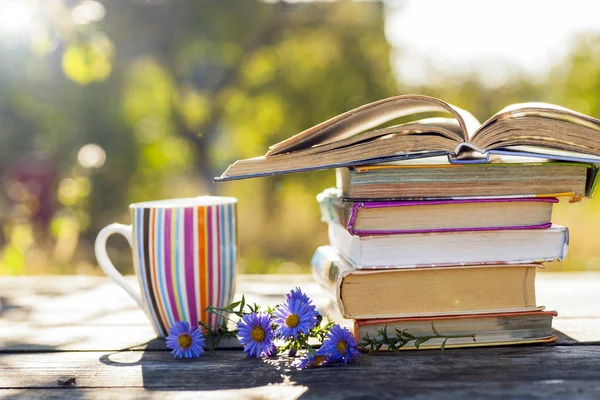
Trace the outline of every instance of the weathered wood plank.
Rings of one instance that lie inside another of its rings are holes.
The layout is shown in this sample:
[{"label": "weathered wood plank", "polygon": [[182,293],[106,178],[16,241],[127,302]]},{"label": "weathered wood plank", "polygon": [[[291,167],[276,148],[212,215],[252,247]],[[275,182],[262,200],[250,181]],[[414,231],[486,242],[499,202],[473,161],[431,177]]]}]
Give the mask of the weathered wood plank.
[{"label": "weathered wood plank", "polygon": [[[121,400],[134,399],[202,399],[206,398],[215,399],[229,399],[233,400],[244,399],[295,399],[300,397],[305,398],[309,388],[303,386],[287,385],[282,384],[235,390],[180,391],[172,390],[150,390],[142,388],[96,389],[78,389],[72,388],[58,389],[0,389],[0,398],[14,399],[19,398],[34,400],[39,399],[56,399],[60,400],[83,399],[117,399]],[[340,398],[336,393],[335,397],[324,397],[327,398]],[[307,398],[315,398],[310,394]],[[317,397],[324,398],[322,395]]]},{"label": "weathered wood plank", "polygon": [[167,352],[150,352],[132,351],[116,353],[87,352],[28,354],[0,354],[0,387],[8,389],[33,388],[60,388],[59,383],[75,377],[77,388],[143,388],[157,390],[237,390],[264,387],[270,385],[304,387],[311,393],[347,394],[358,397],[365,396],[403,395],[414,396],[420,393],[439,392],[451,397],[453,387],[464,394],[471,392],[488,393],[491,388],[522,391],[523,395],[534,389],[541,392],[560,393],[563,387],[565,391],[582,390],[598,394],[600,378],[600,346],[539,346],[466,349],[406,352],[399,355],[385,354],[363,355],[357,364],[301,371],[291,368],[289,358],[272,360],[248,359],[240,351],[223,351],[207,354],[199,359],[187,360],[174,360]]},{"label": "weathered wood plank", "polygon": [[[346,398],[350,397],[391,398],[454,398],[458,397],[513,398],[600,398],[600,344],[591,344],[600,340],[600,273],[562,274],[540,274],[537,281],[538,303],[560,312],[553,326],[564,332],[558,346],[519,346],[511,347],[405,352],[398,356],[383,354],[362,356],[357,365],[302,371],[291,368],[289,358],[267,361],[246,359],[242,351],[219,351],[195,360],[173,360],[164,347],[164,341],[156,340],[143,313],[123,291],[107,279],[100,277],[25,277],[0,279],[0,397],[63,398],[193,397],[236,398]],[[327,306],[328,298],[308,276],[241,276],[237,289],[247,294],[248,300],[264,304],[275,304],[294,286],[301,285],[322,309]],[[75,378],[74,387],[57,384]],[[124,348],[140,349],[135,351],[105,352]],[[586,345],[577,344],[577,340],[586,340]]]},{"label": "weathered wood plank", "polygon": [[[25,351],[78,350],[112,351],[138,347],[154,339],[155,335],[145,315],[128,295],[111,281],[103,277],[20,277],[0,279],[0,351]],[[273,305],[283,300],[284,294],[296,285],[302,285],[304,291],[310,295],[321,310],[329,305],[329,298],[312,280],[308,275],[292,276],[278,275],[262,276],[242,276],[237,286],[244,288],[247,301],[267,305]],[[135,285],[135,278],[127,277],[128,281]]]},{"label": "weathered wood plank", "polygon": [[[78,350],[113,351],[128,348],[138,348],[154,338],[154,334],[144,314],[127,294],[106,277],[3,277],[0,281],[0,351],[27,351]],[[559,311],[559,316],[554,322],[554,327],[563,333],[558,344],[571,344],[578,341],[600,341],[600,273],[539,273],[537,281],[538,303]],[[341,319],[338,314],[332,314],[328,295],[317,286],[309,275],[273,275],[251,276],[241,276],[238,285],[238,299],[245,292],[249,301],[264,304],[275,304],[283,299],[283,294],[299,284],[310,295],[321,310],[327,308],[335,320],[350,326],[351,321]],[[135,277],[127,277],[132,284],[136,284]]]},{"label": "weathered wood plank", "polygon": [[429,399],[434,400],[483,398],[495,400],[516,399],[524,400],[531,399],[547,400],[556,399],[600,399],[600,383],[580,380],[557,380],[545,381],[531,381],[497,382],[412,381],[401,387],[382,387],[370,392],[353,384],[333,383],[329,386],[321,385],[301,385],[294,382],[240,389],[218,390],[169,390],[145,388],[91,389],[68,388],[64,389],[0,389],[0,398],[53,399],[67,400],[76,399],[118,399],[122,400],[143,398],[148,399],[229,399],[236,400],[241,398],[262,399],[326,399],[331,400],[355,398],[386,399]]}]

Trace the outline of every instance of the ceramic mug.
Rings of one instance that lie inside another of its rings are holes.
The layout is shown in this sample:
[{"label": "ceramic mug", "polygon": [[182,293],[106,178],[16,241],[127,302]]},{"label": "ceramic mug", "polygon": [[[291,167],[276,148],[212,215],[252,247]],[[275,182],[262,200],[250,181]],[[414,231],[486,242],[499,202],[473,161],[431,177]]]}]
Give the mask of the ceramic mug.
[{"label": "ceramic mug", "polygon": [[[167,337],[170,326],[179,321],[186,321],[195,326],[200,320],[214,328],[221,322],[218,317],[205,311],[206,306],[223,307],[232,302],[235,290],[237,250],[236,208],[237,198],[204,196],[195,198],[186,198],[138,203],[129,205],[131,225],[111,224],[100,231],[95,241],[95,253],[100,267],[135,300],[146,313],[159,337]],[[132,249],[134,266],[140,288],[141,296],[123,277],[110,262],[106,249],[106,240],[114,233],[119,233],[127,239]]]}]

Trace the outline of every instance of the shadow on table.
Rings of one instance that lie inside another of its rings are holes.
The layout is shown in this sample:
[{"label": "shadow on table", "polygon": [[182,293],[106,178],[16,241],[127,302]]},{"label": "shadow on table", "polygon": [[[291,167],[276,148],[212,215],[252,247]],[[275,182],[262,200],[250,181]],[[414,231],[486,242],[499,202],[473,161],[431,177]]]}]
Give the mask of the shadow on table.
[{"label": "shadow on table", "polygon": [[[276,365],[278,359],[268,360],[246,358],[244,352],[239,349],[221,349],[216,352],[206,351],[201,357],[192,359],[174,359],[169,350],[165,348],[165,339],[154,339],[145,344],[145,349],[141,352],[117,352],[100,356],[99,361],[105,365],[113,367],[127,369],[133,367],[141,367],[142,385],[146,390],[216,390],[243,389],[284,383],[285,379],[282,372],[284,368],[288,368],[287,364]],[[141,353],[141,358],[135,355],[131,353]],[[267,367],[265,363],[274,364]]]},{"label": "shadow on table", "polygon": [[[540,382],[579,378],[587,374],[600,378],[600,372],[590,367],[600,360],[600,353],[588,346],[588,352],[581,352],[582,346],[571,347],[578,342],[555,330],[559,338],[559,346],[546,344],[462,349],[407,351],[399,355],[384,353],[362,355],[359,364],[298,371],[291,366],[293,360],[286,357],[265,360],[247,358],[241,350],[220,350],[216,352],[205,352],[200,358],[175,360],[164,347],[164,340],[156,339],[146,343],[146,350],[137,355],[129,356],[124,351],[101,356],[101,363],[113,367],[120,368],[137,367],[141,367],[142,386],[149,391],[208,391],[247,397],[306,398],[324,396],[330,398],[394,397],[411,396],[427,393],[466,395],[480,393],[480,382],[487,382],[488,390],[492,385],[497,391],[507,390],[525,395],[539,389]],[[581,369],[572,364],[576,358]],[[572,365],[564,363],[567,358]]]}]

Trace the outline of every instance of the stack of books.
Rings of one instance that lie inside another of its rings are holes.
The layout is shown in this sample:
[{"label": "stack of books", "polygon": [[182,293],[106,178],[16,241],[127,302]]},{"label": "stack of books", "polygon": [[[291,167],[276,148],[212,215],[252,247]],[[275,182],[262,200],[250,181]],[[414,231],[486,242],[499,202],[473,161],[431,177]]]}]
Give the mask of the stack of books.
[{"label": "stack of books", "polygon": [[[380,330],[387,328],[392,336],[397,328],[415,336],[432,335],[432,323],[438,332],[453,336],[465,336],[447,341],[445,347],[481,346],[553,341],[552,318],[556,313],[536,304],[535,287],[536,270],[545,262],[560,260],[566,256],[568,244],[568,229],[551,223],[552,207],[558,200],[548,187],[539,186],[540,197],[506,194],[513,182],[502,183],[499,178],[508,175],[512,169],[527,170],[541,165],[526,163],[510,163],[494,164],[497,174],[488,170],[489,165],[449,166],[441,162],[416,165],[371,166],[338,169],[338,188],[325,190],[317,196],[323,221],[328,224],[330,245],[319,247],[313,256],[312,267],[315,278],[334,295],[339,310],[344,317],[355,319],[355,335],[377,337]],[[580,177],[562,187],[553,187],[564,193],[572,187],[585,190],[588,169],[585,165],[562,163],[545,163],[546,172],[554,175],[573,174]],[[481,197],[479,189],[467,190],[473,180],[484,186],[483,179],[494,182],[490,197]],[[422,347],[441,347],[444,338],[428,340]],[[452,184],[440,179],[436,171],[452,172]],[[472,196],[459,198],[451,197],[456,191]],[[475,333],[476,341],[466,336]],[[415,175],[420,180],[410,182]],[[415,346],[411,341],[405,348]]]},{"label": "stack of books", "polygon": [[[470,113],[435,98],[409,94],[371,103],[333,118],[272,146],[265,156],[239,161],[231,165],[217,181],[337,167],[337,188],[324,190],[318,197],[323,220],[328,224],[330,245],[317,248],[311,264],[315,278],[332,293],[343,317],[355,319],[355,336],[378,336],[381,329],[406,331],[415,336],[431,335],[433,327],[442,335],[465,336],[448,341],[444,347],[496,345],[553,341],[552,319],[556,314],[535,303],[535,274],[544,262],[561,260],[567,255],[568,229],[551,223],[552,207],[559,197],[567,196],[576,201],[592,196],[598,176],[596,165],[600,164],[600,120],[558,106],[536,103],[509,106],[480,125]],[[442,111],[453,118],[433,118],[392,126],[381,126],[393,119],[419,113]],[[432,339],[421,347],[441,347],[444,339]],[[466,336],[475,333],[476,341]]]}]

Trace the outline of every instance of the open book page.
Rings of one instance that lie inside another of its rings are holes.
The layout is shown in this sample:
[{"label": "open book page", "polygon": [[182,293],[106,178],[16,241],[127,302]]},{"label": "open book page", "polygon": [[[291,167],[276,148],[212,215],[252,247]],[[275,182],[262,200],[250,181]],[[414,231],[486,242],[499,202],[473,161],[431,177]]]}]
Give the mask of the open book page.
[{"label": "open book page", "polygon": [[600,131],[600,120],[564,107],[548,103],[536,102],[528,102],[509,105],[491,117],[477,129],[476,133],[485,129],[489,125],[500,119],[528,116],[537,116],[552,119],[560,120],[588,127]]},{"label": "open book page", "polygon": [[[405,95],[389,98],[362,106],[333,118],[272,146],[265,156],[235,161],[216,181],[221,181],[296,172],[406,160],[445,155],[454,164],[470,164],[491,162],[490,154],[501,154],[536,157],[577,162],[600,162],[600,120],[554,105],[542,103],[516,104],[508,107],[491,117],[481,126],[471,114],[436,98],[418,95]],[[395,119],[427,112],[443,112],[453,118],[433,118],[377,129]],[[522,148],[535,149],[527,151]]]},{"label": "open book page", "polygon": [[554,149],[596,155],[600,152],[600,120],[559,106],[543,103],[526,103],[512,105],[507,107],[487,120],[476,132],[471,140],[472,144],[478,148],[488,151],[494,149],[515,146],[530,146],[548,149]]},{"label": "open book page", "polygon": [[362,133],[344,139],[286,153],[240,160],[231,165],[218,180],[232,179],[261,176],[273,174],[314,170],[345,166],[375,163],[417,157],[431,156],[451,153],[463,139],[463,133],[457,120],[449,118],[430,118],[414,122],[380,129]]},{"label": "open book page", "polygon": [[490,160],[500,157],[504,158],[509,157],[517,157],[526,161],[527,162],[538,162],[541,160],[547,160],[591,163],[600,164],[600,156],[591,155],[570,151],[554,149],[526,146],[507,146],[500,149],[493,149],[488,152]]},{"label": "open book page", "polygon": [[[390,139],[384,137],[389,135],[400,136],[419,134],[435,134],[457,143],[463,142],[463,133],[457,120],[449,118],[430,118],[408,123],[389,127],[366,132],[348,137],[344,139],[318,144],[308,148],[295,151],[294,153],[298,155],[307,155],[315,153],[322,153],[351,146],[365,144],[372,141],[380,141]],[[407,142],[411,139],[405,139]],[[428,140],[424,137],[423,140]]]},{"label": "open book page", "polygon": [[230,165],[217,181],[255,177],[286,173],[326,169],[337,167],[376,163],[449,154],[454,148],[456,141],[438,135],[420,134],[418,135],[387,135],[370,140],[357,143],[351,146],[337,147],[329,151],[318,151],[314,148],[266,157],[266,156],[240,160]]},{"label": "open book page", "polygon": [[329,143],[345,139],[400,117],[428,112],[443,112],[448,113],[458,121],[463,141],[468,137],[481,125],[474,116],[468,112],[443,101],[432,97],[419,95],[403,95],[385,99],[362,106],[337,116],[304,131],[270,147],[266,155],[268,157],[275,155],[308,148],[316,145]]}]

